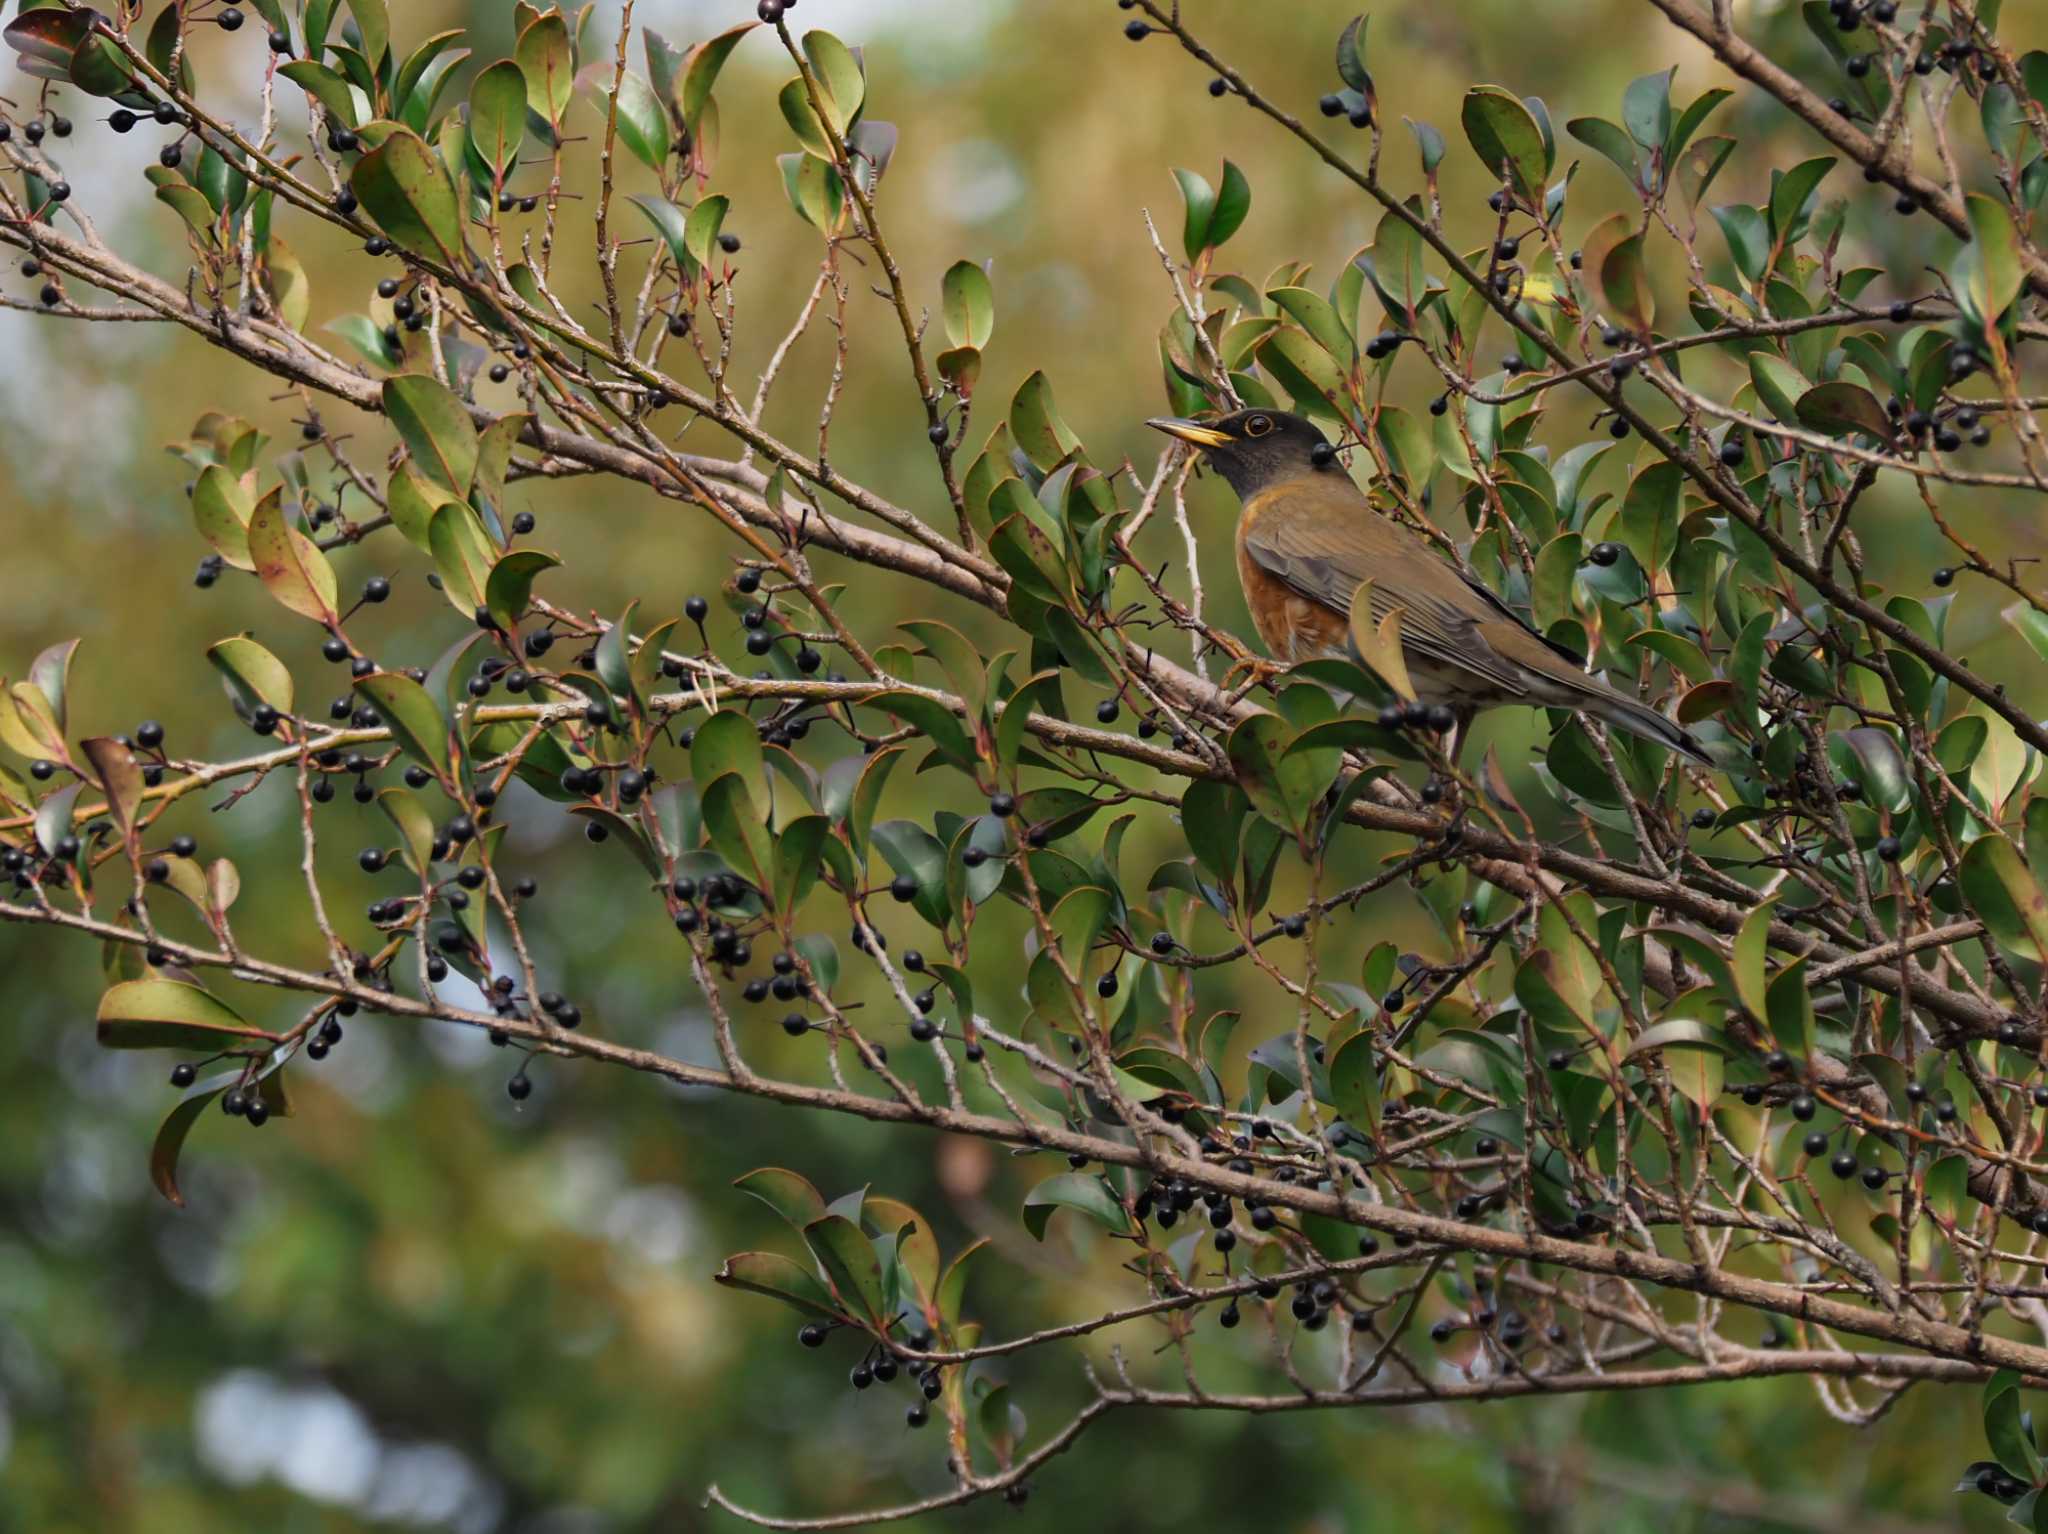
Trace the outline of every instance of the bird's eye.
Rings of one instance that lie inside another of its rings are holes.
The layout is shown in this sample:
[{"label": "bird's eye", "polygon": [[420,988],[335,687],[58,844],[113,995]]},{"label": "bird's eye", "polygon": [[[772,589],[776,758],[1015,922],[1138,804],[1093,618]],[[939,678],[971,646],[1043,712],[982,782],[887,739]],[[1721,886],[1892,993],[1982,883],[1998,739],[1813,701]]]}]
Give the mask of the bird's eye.
[{"label": "bird's eye", "polygon": [[1273,428],[1273,421],[1265,415],[1252,415],[1245,423],[1245,434],[1250,437],[1258,437],[1269,433]]}]

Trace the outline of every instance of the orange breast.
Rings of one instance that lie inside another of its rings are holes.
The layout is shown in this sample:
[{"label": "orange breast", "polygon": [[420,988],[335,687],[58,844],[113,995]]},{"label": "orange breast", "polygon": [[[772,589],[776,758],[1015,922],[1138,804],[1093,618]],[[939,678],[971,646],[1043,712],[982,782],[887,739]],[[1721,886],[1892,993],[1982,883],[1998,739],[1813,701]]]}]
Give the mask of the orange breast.
[{"label": "orange breast", "polygon": [[1245,548],[1245,533],[1254,515],[1248,514],[1239,520],[1236,542],[1237,563],[1247,607],[1263,645],[1276,660],[1290,664],[1346,652],[1348,645],[1348,617],[1301,596],[1255,562]]}]

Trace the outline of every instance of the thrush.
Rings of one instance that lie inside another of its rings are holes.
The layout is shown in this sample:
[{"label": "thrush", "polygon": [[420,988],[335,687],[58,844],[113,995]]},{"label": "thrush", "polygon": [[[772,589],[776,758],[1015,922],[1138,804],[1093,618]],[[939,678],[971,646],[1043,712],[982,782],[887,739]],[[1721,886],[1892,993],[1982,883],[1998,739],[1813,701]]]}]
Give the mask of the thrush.
[{"label": "thrush", "polygon": [[[1711,760],[1688,730],[1587,672],[1584,658],[1546,638],[1475,577],[1439,557],[1421,536],[1377,511],[1351,478],[1318,428],[1301,416],[1251,408],[1209,422],[1159,417],[1146,423],[1200,449],[1241,500],[1235,552],[1247,606],[1262,641],[1277,660],[1291,664],[1332,656],[1361,661],[1373,653],[1384,619],[1397,608],[1402,661],[1418,701],[1452,709],[1460,738],[1475,711],[1502,704],[1555,707],[1582,713],[1711,766]],[[1355,600],[1369,582],[1369,602]]]}]

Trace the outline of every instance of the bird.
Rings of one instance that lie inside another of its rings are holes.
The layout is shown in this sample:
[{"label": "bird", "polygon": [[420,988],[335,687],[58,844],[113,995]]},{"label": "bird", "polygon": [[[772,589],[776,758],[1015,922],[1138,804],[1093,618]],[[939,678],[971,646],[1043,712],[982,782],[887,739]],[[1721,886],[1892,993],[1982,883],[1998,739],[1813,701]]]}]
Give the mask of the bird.
[{"label": "bird", "polygon": [[[1543,636],[1477,577],[1439,557],[1419,534],[1378,512],[1339,462],[1335,448],[1314,423],[1299,415],[1254,407],[1208,420],[1157,416],[1146,424],[1198,449],[1238,496],[1242,506],[1236,532],[1237,563],[1249,613],[1267,650],[1283,665],[1331,657],[1368,662],[1388,614],[1397,609],[1401,655],[1417,702],[1451,709],[1460,744],[1474,712],[1498,705],[1549,706],[1585,714],[1710,767],[1714,763],[1693,735],[1674,721],[1588,672],[1584,658]],[[1368,582],[1371,596],[1363,611],[1355,599]]]}]

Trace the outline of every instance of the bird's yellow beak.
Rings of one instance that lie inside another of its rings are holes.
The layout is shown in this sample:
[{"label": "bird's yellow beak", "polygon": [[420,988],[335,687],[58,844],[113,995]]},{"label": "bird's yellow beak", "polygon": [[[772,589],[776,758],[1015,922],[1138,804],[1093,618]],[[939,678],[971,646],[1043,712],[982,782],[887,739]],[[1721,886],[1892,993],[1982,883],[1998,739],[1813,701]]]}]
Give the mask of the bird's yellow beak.
[{"label": "bird's yellow beak", "polygon": [[1185,418],[1160,417],[1148,419],[1146,424],[1169,435],[1206,449],[1219,448],[1230,444],[1233,439],[1226,433]]}]

